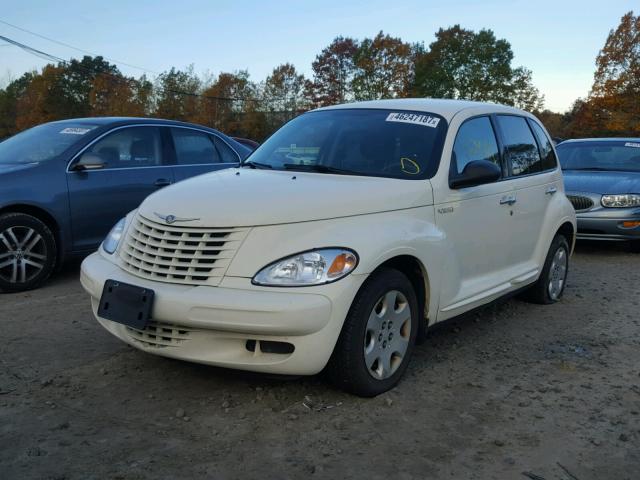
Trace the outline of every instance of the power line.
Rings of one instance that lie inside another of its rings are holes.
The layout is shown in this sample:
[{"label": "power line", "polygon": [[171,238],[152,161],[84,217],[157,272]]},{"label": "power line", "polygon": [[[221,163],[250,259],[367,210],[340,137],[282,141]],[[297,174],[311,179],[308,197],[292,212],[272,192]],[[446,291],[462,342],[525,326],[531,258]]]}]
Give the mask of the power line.
[{"label": "power line", "polygon": [[[68,61],[56,56],[34,48],[5,36],[0,35],[0,39],[29,53],[43,59],[56,62],[69,66],[72,64]],[[259,102],[261,99],[247,98],[221,97],[201,94],[192,92],[186,92],[177,90],[167,89],[166,91],[173,94],[196,97],[205,98],[213,100]],[[111,78],[115,81],[130,83],[135,83],[135,79],[117,75],[107,72],[97,72],[92,70],[77,62],[75,66],[93,75],[100,74]],[[277,100],[288,100],[285,98],[277,98]]]},{"label": "power line", "polygon": [[[51,42],[77,51],[83,53],[88,54],[92,56],[100,56],[94,53],[57,40],[37,33],[16,25],[10,23],[0,19],[0,23],[4,24],[8,26],[21,31]],[[101,56],[106,60],[145,72],[152,73],[159,76],[159,73],[145,68],[134,65],[115,59],[104,56]]]}]

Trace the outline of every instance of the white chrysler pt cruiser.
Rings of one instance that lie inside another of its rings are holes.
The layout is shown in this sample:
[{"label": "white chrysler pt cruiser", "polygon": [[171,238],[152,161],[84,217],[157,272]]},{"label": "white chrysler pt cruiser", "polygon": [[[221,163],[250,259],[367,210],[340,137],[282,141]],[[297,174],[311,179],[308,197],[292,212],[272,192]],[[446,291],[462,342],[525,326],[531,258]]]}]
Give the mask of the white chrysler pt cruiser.
[{"label": "white chrysler pt cruiser", "polygon": [[564,194],[562,175],[550,137],[534,116],[514,108],[492,104],[449,100],[401,99],[341,105],[305,113],[283,126],[240,166],[186,180],[154,194],[115,226],[98,251],[83,262],[80,282],[91,296],[95,317],[111,333],[142,351],[206,364],[271,373],[311,375],[325,369],[337,386],[359,395],[372,396],[394,387],[406,369],[415,344],[423,339],[429,326],[521,290],[532,302],[553,303],[563,295],[576,228],[575,212]]}]

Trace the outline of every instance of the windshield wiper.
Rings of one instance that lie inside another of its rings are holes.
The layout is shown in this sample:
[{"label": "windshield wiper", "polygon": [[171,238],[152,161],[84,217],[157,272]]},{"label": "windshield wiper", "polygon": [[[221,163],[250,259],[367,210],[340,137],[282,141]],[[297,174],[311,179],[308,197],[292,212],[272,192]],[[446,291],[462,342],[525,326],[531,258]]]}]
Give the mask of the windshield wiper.
[{"label": "windshield wiper", "polygon": [[282,167],[286,170],[293,170],[314,172],[323,173],[345,174],[348,175],[362,175],[361,172],[318,164],[301,164],[285,163]]},{"label": "windshield wiper", "polygon": [[250,168],[257,169],[271,169],[274,167],[273,166],[269,164],[252,161],[246,161],[242,163],[242,166],[249,166]]}]

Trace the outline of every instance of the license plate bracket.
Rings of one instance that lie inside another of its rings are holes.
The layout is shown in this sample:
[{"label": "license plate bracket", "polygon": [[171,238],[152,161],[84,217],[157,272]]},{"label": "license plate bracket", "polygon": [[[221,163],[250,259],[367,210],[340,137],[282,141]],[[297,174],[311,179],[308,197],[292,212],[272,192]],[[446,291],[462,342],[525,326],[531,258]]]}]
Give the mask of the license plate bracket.
[{"label": "license plate bracket", "polygon": [[98,310],[98,316],[137,329],[144,329],[151,316],[154,296],[155,292],[150,289],[109,279],[105,283],[99,305]]}]

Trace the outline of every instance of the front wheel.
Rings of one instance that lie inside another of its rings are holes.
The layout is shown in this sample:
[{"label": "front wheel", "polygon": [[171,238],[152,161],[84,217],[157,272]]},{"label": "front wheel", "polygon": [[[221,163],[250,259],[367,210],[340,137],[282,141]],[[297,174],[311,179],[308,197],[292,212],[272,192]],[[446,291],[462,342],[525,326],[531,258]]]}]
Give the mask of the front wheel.
[{"label": "front wheel", "polygon": [[397,384],[407,367],[413,350],[418,329],[419,321],[418,303],[412,284],[406,276],[397,270],[387,269],[373,274],[365,283],[357,295],[346,318],[343,328],[326,371],[335,385],[342,389],[360,396],[369,397],[375,396],[392,388]]},{"label": "front wheel", "polygon": [[17,292],[35,288],[47,279],[54,270],[57,252],[55,238],[50,229],[41,221],[33,216],[21,213],[7,213],[0,216],[0,290],[7,292]]},{"label": "front wheel", "polygon": [[565,237],[561,235],[556,235],[552,242],[545,261],[542,271],[538,280],[525,294],[525,299],[537,304],[549,304],[557,302],[563,295],[567,279],[569,263],[569,246]]}]

